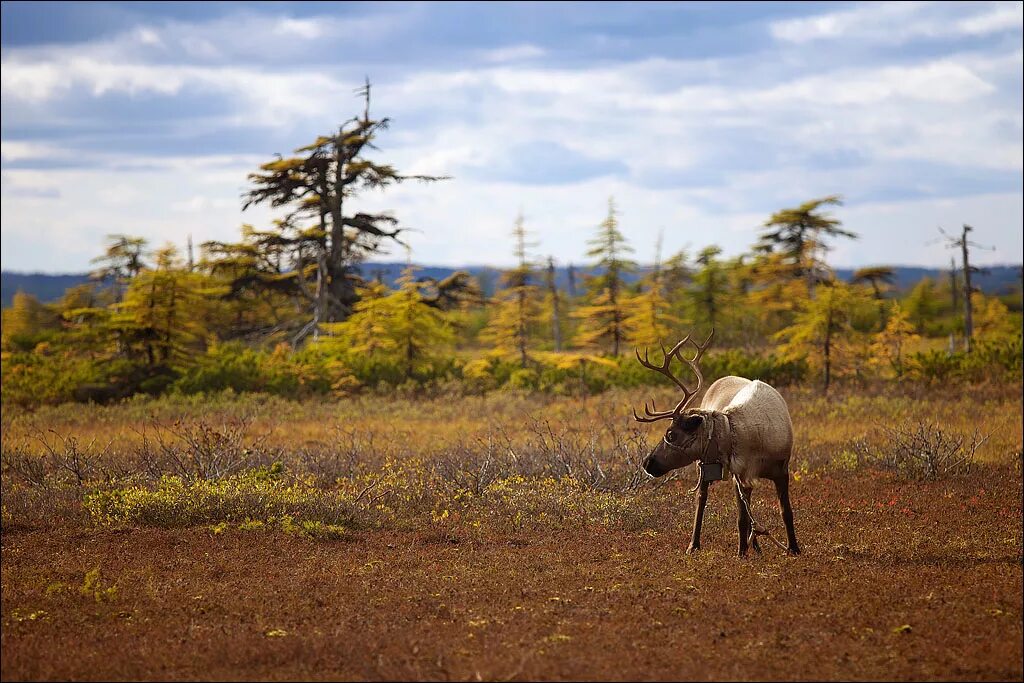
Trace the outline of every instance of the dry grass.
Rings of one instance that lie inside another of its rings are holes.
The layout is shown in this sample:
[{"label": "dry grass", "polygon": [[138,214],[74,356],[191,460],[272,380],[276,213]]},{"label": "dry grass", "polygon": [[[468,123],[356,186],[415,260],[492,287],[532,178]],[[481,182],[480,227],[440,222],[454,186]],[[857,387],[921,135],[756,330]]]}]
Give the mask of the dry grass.
[{"label": "dry grass", "polygon": [[[764,556],[736,559],[735,498],[728,485],[712,487],[701,555],[683,555],[691,519],[690,472],[637,487],[633,474],[654,427],[638,426],[626,417],[647,392],[617,391],[579,401],[496,394],[472,399],[302,404],[260,397],[200,402],[151,401],[113,407],[77,406],[3,415],[2,651],[4,679],[83,678],[655,679],[660,678],[1019,679],[1022,674],[1021,388],[988,386],[947,394],[841,394],[825,399],[808,390],[785,390],[796,430],[793,498],[803,555],[790,559],[767,547]],[[970,472],[940,471],[926,482],[860,454],[898,452],[888,433],[927,419],[950,435],[990,434]],[[767,488],[758,488],[753,501],[756,519],[777,530],[781,524]]]}]

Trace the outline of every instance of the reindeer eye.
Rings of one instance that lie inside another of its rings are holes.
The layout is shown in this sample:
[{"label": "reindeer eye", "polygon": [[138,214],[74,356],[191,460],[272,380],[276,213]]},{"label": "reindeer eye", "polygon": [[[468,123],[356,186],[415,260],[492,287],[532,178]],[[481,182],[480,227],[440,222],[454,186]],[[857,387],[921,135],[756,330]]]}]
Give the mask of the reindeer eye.
[{"label": "reindeer eye", "polygon": [[671,429],[670,429],[666,431],[665,436],[665,441],[671,443],[673,440],[673,433]]}]

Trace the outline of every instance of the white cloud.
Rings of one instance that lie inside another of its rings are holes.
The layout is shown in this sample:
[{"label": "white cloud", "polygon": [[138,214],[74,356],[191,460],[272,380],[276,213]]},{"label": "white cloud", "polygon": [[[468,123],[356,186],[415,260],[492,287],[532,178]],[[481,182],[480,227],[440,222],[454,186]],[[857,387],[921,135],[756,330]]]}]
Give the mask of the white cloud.
[{"label": "white cloud", "polygon": [[60,149],[49,144],[34,142],[3,140],[0,144],[0,156],[4,162],[8,163],[39,158],[53,158],[63,153]]},{"label": "white cloud", "polygon": [[87,56],[69,56],[48,62],[27,62],[15,57],[5,59],[2,95],[12,101],[38,104],[55,101],[77,88],[83,88],[96,98],[117,92],[134,96],[153,95],[174,96],[188,88],[200,93],[221,95],[232,98],[236,102],[237,115],[223,120],[227,124],[277,126],[307,115],[333,100],[340,102],[350,100],[353,84],[340,82],[331,76],[311,70],[300,72],[270,72],[231,66],[219,67],[124,63],[115,59],[103,60]]},{"label": "white cloud", "polygon": [[174,202],[170,204],[171,210],[186,213],[200,213],[212,210],[212,209],[223,210],[237,209],[237,201],[232,201],[223,197],[200,195],[195,195],[186,199]]},{"label": "white cloud", "polygon": [[822,40],[837,40],[841,39],[887,43],[903,43],[918,37],[931,38],[984,35],[1021,28],[1024,23],[1021,2],[982,3],[888,2],[861,4],[849,9],[812,16],[770,22],[769,29],[771,35],[781,41],[799,44]]},{"label": "white cloud", "polygon": [[1024,200],[1020,193],[1001,193],[952,198],[869,203],[845,207],[839,211],[845,226],[861,235],[858,241],[841,241],[830,257],[833,263],[844,266],[861,265],[867,263],[897,263],[901,265],[938,266],[948,264],[951,252],[937,239],[939,226],[950,232],[967,222],[976,228],[975,236],[978,242],[995,250],[977,250],[971,253],[972,262],[980,266],[1020,262],[1024,246],[1021,217],[1024,212]]},{"label": "white cloud", "polygon": [[157,31],[146,27],[141,27],[136,30],[137,38],[140,44],[151,46],[162,46],[163,42],[160,37]]},{"label": "white cloud", "polygon": [[278,28],[278,32],[288,35],[294,35],[306,39],[313,39],[321,37],[324,33],[324,24],[311,19],[301,19],[285,18],[279,21]]},{"label": "white cloud", "polygon": [[[1020,43],[902,54],[897,58],[827,59],[815,40],[848,38],[871,44],[955,35],[992,34],[1018,20],[1005,4],[945,8],[919,4],[871,5],[771,25],[780,42],[769,51],[696,59],[661,56],[559,65],[556,48],[512,40],[489,51],[475,50],[457,69],[410,63],[375,84],[374,108],[395,122],[380,138],[380,157],[407,173],[452,174],[455,180],[427,186],[410,184],[357,199],[368,210],[393,209],[402,221],[424,232],[411,234],[416,260],[439,263],[509,263],[508,229],[521,204],[542,247],[562,260],[582,261],[585,240],[603,216],[605,199],[614,193],[623,211],[623,227],[645,261],[660,227],[666,228],[666,250],[718,242],[730,256],[749,248],[764,217],[789,201],[837,192],[863,197],[838,212],[864,239],[836,250],[837,263],[878,262],[904,252],[904,262],[940,258],[917,247],[917,230],[933,230],[932,217],[960,215],[984,225],[1019,258],[1020,193],[878,202],[870,198],[877,187],[941,193],[943,175],[908,179],[906,168],[951,168],[998,177],[1021,170],[1024,153],[1019,85],[1023,68]],[[199,24],[165,24],[127,32],[107,41],[66,48],[8,48],[2,53],[4,118],[60,127],[70,112],[86,111],[113,95],[225,103],[210,115],[167,122],[168,137],[203,131],[212,135],[255,127],[302,132],[294,144],[341,121],[360,106],[352,91],[364,73],[302,58],[312,46],[366,29],[384,45],[393,28],[383,19],[324,18],[302,19],[245,15]],[[121,131],[109,130],[110,148],[87,157],[97,168],[31,171],[25,162],[60,162],[76,155],[73,137],[66,146],[35,139],[3,140],[5,200],[3,204],[4,267],[76,270],[95,254],[106,232],[122,231],[163,239],[235,239],[239,223],[267,221],[271,213],[262,209],[241,214],[239,197],[248,173],[275,151],[254,144],[250,154],[143,157],[117,149]],[[473,170],[494,162],[528,171],[535,160],[509,156],[520,144],[546,140],[583,157],[624,162],[630,173],[547,186],[488,181]],[[254,56],[270,44],[281,44],[281,66],[263,67]],[[60,265],[45,262],[58,256],[28,247],[42,236],[61,246]],[[831,168],[813,160],[830,154],[854,160]],[[912,239],[894,244],[891,237],[912,233]],[[412,22],[416,7],[398,18]],[[97,105],[96,124],[108,114]]]},{"label": "white cloud", "polygon": [[1006,2],[988,12],[965,18],[959,22],[957,26],[958,30],[966,34],[977,35],[985,35],[996,32],[1019,29],[1024,25],[1024,4],[1017,2]]},{"label": "white cloud", "polygon": [[494,49],[486,50],[481,53],[481,58],[486,62],[505,62],[525,60],[544,56],[547,52],[538,46],[530,44],[519,44]]}]

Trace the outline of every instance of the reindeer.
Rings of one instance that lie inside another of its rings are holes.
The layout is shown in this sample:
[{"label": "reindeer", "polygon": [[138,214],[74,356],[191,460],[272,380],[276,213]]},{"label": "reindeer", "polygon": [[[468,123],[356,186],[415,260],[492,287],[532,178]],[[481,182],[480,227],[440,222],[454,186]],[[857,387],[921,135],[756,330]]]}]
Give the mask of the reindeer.
[{"label": "reindeer", "polygon": [[[764,532],[752,529],[749,507],[754,479],[769,479],[774,482],[788,539],[788,553],[799,554],[789,496],[789,465],[793,442],[792,425],[786,402],[774,388],[763,382],[735,376],[722,377],[709,386],[699,408],[687,408],[701,389],[704,382],[699,363],[714,334],[714,329],[702,345],[692,341],[689,334],[668,351],[661,347],[665,358],[660,366],[650,362],[646,348],[643,359],[635,349],[638,361],[645,367],[668,377],[684,394],[672,410],[658,411],[652,400],[650,408],[644,403],[645,418],[633,411],[634,420],[648,423],[670,418],[671,422],[662,440],[642,462],[644,470],[655,478],[697,461],[701,463],[720,463],[733,473],[737,490],[739,545],[739,556],[745,556],[749,545],[760,553],[757,535]],[[691,554],[700,549],[700,535],[710,482],[703,475],[695,490],[695,514],[691,541],[686,553]],[[697,378],[696,387],[691,390],[668,369],[674,357],[689,366]],[[685,358],[682,349],[688,343],[697,348],[693,358]]]}]

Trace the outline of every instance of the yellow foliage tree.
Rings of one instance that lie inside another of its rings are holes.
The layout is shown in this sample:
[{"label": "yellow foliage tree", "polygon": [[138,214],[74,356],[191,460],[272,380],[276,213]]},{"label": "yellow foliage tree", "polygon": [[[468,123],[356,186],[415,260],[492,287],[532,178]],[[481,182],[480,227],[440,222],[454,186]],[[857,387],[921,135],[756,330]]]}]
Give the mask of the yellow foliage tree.
[{"label": "yellow foliage tree", "polygon": [[782,342],[780,353],[785,360],[805,360],[823,372],[824,392],[827,392],[834,376],[846,374],[858,374],[860,369],[858,363],[864,356],[863,334],[854,328],[853,321],[871,301],[860,288],[852,288],[840,282],[819,288],[815,299],[808,299],[793,324],[776,333],[775,338]]},{"label": "yellow foliage tree", "polygon": [[516,267],[506,272],[503,278],[505,286],[494,298],[494,312],[480,336],[481,340],[492,345],[500,354],[517,356],[523,369],[527,366],[529,358],[529,347],[534,328],[543,315],[540,297],[539,288],[531,283],[532,271],[526,252],[528,245],[522,215],[518,215],[514,228]]},{"label": "yellow foliage tree", "polygon": [[659,263],[656,262],[655,268],[650,277],[646,290],[629,300],[629,315],[624,322],[629,342],[635,346],[652,346],[666,342],[672,335],[672,325],[678,326],[682,322],[677,316],[670,314],[670,304],[665,294],[665,289]]},{"label": "yellow foliage tree", "polygon": [[6,351],[17,338],[28,339],[37,335],[44,331],[58,326],[58,320],[54,312],[31,295],[20,290],[14,295],[11,307],[2,311],[2,344]]},{"label": "yellow foliage tree", "polygon": [[592,246],[586,255],[598,258],[597,266],[604,271],[590,279],[591,298],[588,304],[581,307],[570,315],[582,321],[573,341],[577,346],[591,349],[610,344],[611,355],[618,356],[622,342],[627,338],[625,322],[632,302],[625,292],[622,275],[635,269],[635,263],[623,255],[634,250],[625,243],[625,238],[619,230],[614,200],[609,198],[607,218],[599,225],[597,236],[587,242]]},{"label": "yellow foliage tree", "polygon": [[444,312],[428,304],[416,280],[414,268],[410,266],[405,268],[397,281],[398,291],[383,295],[379,286],[370,292],[364,291],[364,298],[356,303],[353,314],[343,323],[325,324],[323,328],[333,336],[319,338],[319,342],[328,348],[338,346],[351,353],[377,357],[397,364],[406,379],[412,379],[415,373],[429,365],[454,342],[454,334]]},{"label": "yellow foliage tree", "polygon": [[920,336],[916,333],[915,328],[908,315],[902,308],[898,302],[893,302],[885,327],[873,336],[870,348],[870,361],[873,366],[884,371],[891,371],[894,377],[901,378],[906,370],[906,355],[911,347],[920,340]]},{"label": "yellow foliage tree", "polygon": [[210,300],[207,295],[205,277],[185,270],[175,247],[168,245],[156,252],[154,267],[140,272],[132,279],[123,301],[115,305],[115,312],[109,320],[110,329],[120,337],[127,348],[141,348],[145,355],[147,365],[178,365],[187,361],[194,347],[205,347]]},{"label": "yellow foliage tree", "polygon": [[971,296],[973,311],[974,332],[979,341],[1002,341],[1013,338],[1019,334],[1021,329],[1021,323],[1019,314],[1015,319],[1004,303],[995,297],[987,296],[980,292],[974,292]]}]

